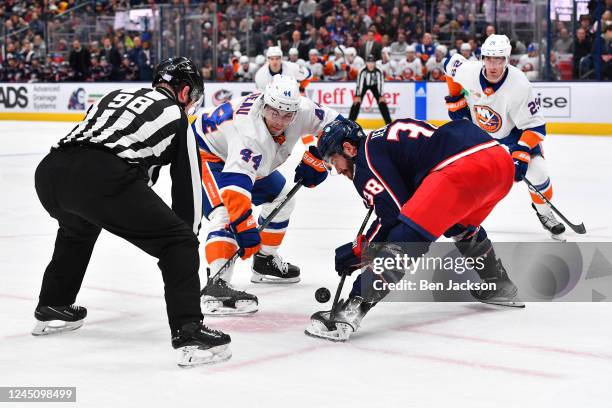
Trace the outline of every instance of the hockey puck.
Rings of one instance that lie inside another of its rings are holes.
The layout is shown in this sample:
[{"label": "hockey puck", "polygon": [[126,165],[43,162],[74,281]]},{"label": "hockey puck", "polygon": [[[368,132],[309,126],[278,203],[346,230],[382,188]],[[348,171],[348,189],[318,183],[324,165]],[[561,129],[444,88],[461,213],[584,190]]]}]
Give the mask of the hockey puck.
[{"label": "hockey puck", "polygon": [[318,288],[315,293],[315,299],[320,303],[325,303],[329,301],[331,297],[331,293],[330,292],[327,288],[324,287]]}]

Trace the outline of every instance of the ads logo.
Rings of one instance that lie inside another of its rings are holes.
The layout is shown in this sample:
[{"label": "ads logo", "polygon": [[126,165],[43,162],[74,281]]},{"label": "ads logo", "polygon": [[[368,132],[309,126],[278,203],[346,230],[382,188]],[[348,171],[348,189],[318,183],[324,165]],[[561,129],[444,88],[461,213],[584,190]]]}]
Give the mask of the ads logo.
[{"label": "ads logo", "polygon": [[221,89],[217,91],[212,95],[212,101],[214,106],[218,106],[228,101],[232,98],[233,94],[230,90],[222,89]]},{"label": "ads logo", "polygon": [[535,97],[540,99],[540,105],[542,109],[542,113],[545,118],[571,118],[571,88],[568,86],[547,87],[533,86],[533,93]]},{"label": "ads logo", "polygon": [[0,86],[0,105],[6,108],[12,108],[16,107],[25,108],[28,104],[28,95],[26,87]]},{"label": "ads logo", "polygon": [[479,126],[484,130],[490,133],[494,133],[498,131],[502,126],[502,120],[500,115],[489,107],[481,105],[475,105],[474,108],[476,115],[476,119]]}]

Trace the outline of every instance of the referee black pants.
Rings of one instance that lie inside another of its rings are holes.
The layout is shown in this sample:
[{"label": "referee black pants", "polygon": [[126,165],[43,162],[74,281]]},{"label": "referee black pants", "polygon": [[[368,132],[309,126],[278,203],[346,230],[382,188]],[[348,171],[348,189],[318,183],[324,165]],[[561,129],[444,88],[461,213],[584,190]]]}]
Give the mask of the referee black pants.
[{"label": "referee black pants", "polygon": [[[131,165],[107,151],[75,146],[52,150],[38,166],[35,176],[36,191],[43,206],[59,223],[53,256],[44,274],[38,305],[51,306],[62,306],[74,304],[78,293],[97,238],[102,228],[125,239],[159,260],[158,265],[162,272],[165,288],[165,297],[169,323],[172,330],[178,329],[185,323],[202,320],[199,295],[200,291],[198,241],[190,227],[178,217],[148,185],[146,177],[140,169]],[[126,265],[126,270],[118,273],[127,273],[130,268]]]},{"label": "referee black pants", "polygon": [[[376,87],[366,87],[364,91],[360,96],[363,103],[363,99],[369,89],[371,91],[379,107],[379,110],[386,124],[391,123],[391,119],[387,103],[383,102],[381,103],[379,100],[381,96]],[[355,102],[351,107],[349,115],[349,120],[356,121],[361,107],[361,103]]]}]

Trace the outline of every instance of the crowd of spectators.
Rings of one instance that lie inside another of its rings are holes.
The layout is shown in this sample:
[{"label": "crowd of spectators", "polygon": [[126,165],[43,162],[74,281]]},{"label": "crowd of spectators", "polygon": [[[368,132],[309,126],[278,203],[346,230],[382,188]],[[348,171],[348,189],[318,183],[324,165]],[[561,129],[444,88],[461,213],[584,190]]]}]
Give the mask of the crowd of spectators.
[{"label": "crowd of spectators", "polygon": [[[280,45],[286,58],[309,67],[317,80],[352,80],[365,59],[372,54],[389,79],[406,80],[443,80],[441,60],[448,55],[459,51],[468,58],[478,58],[480,45],[487,36],[495,32],[495,27],[482,19],[486,1],[448,0],[290,0],[280,1],[258,0],[222,0],[214,1],[180,0],[161,1],[157,0],[6,0],[0,3],[0,34],[2,49],[0,56],[0,82],[119,81],[150,81],[158,53],[151,45],[163,44],[162,55],[185,54],[201,64],[204,78],[229,81],[250,79],[252,69],[262,66],[266,49],[273,45]],[[600,62],[603,79],[612,80],[612,0],[605,0],[603,17],[597,22],[589,15],[581,16],[577,30],[568,22],[557,21],[554,25],[551,59],[556,79],[593,78],[595,62]],[[161,43],[154,36],[160,33],[114,29],[111,25],[93,40],[78,30],[84,25],[95,26],[97,16],[111,16],[130,7],[143,6],[155,9],[162,3],[172,3],[174,7],[165,12],[165,21],[175,22],[187,15],[184,29],[176,31],[174,23],[161,28]],[[511,62],[536,80],[546,46],[511,37],[513,48]],[[600,31],[601,61],[595,61],[593,55],[596,29]],[[51,43],[45,35],[66,29],[72,35]],[[62,20],[62,13],[76,6],[81,10]],[[569,65],[569,75],[562,70]]]}]

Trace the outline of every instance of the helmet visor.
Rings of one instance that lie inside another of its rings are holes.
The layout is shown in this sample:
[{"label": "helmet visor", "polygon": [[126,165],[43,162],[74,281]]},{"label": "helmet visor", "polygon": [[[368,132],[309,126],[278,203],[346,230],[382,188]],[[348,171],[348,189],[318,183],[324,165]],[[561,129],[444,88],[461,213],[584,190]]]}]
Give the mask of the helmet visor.
[{"label": "helmet visor", "polygon": [[297,116],[297,112],[295,111],[290,112],[286,111],[282,111],[274,108],[266,104],[263,109],[262,114],[270,131],[271,134],[276,135],[281,133],[289,126],[294,122]]}]

